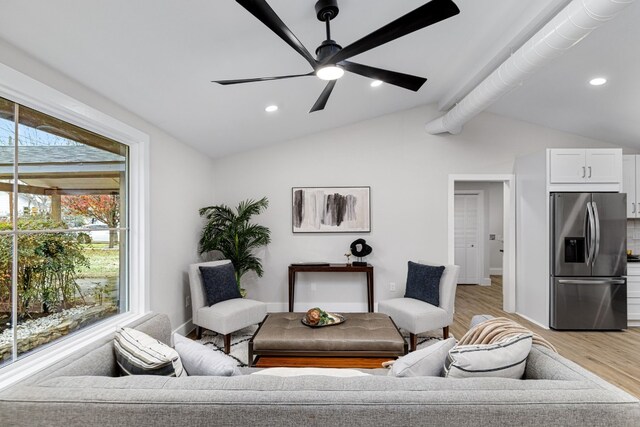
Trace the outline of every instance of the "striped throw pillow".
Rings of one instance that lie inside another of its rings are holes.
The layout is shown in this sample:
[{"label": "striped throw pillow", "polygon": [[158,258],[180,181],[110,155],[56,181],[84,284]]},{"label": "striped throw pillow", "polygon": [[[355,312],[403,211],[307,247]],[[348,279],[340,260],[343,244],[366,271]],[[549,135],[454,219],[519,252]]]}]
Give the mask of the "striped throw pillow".
[{"label": "striped throw pillow", "polygon": [[177,377],[186,376],[179,355],[174,349],[154,338],[144,333],[137,330],[125,327],[116,331],[114,342],[115,353],[117,362],[123,375],[150,375],[173,376]]},{"label": "striped throw pillow", "polygon": [[465,345],[457,346],[450,350],[445,366],[445,376],[455,378],[484,377],[497,377],[519,379],[523,377],[526,365],[526,361],[532,346],[532,333],[513,335],[502,341],[490,344]]}]

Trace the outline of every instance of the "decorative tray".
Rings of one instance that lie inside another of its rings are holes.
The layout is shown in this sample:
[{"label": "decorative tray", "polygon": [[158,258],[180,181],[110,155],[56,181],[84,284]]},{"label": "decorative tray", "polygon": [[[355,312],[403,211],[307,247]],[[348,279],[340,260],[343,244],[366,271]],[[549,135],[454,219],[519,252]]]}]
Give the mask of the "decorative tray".
[{"label": "decorative tray", "polygon": [[339,314],[335,313],[327,313],[329,319],[325,321],[315,325],[310,324],[307,320],[305,315],[300,321],[305,325],[312,328],[316,328],[335,325],[342,323],[346,321],[345,317]]}]

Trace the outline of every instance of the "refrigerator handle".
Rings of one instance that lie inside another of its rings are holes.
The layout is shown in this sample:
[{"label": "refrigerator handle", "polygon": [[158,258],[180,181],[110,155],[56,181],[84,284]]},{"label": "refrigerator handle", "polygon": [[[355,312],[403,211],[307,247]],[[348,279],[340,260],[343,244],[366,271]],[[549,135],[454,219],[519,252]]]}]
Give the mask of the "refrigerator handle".
[{"label": "refrigerator handle", "polygon": [[595,246],[593,259],[591,263],[595,263],[598,256],[599,256],[600,246],[600,221],[596,202],[592,202],[592,207],[595,219],[594,218],[595,230]]},{"label": "refrigerator handle", "polygon": [[594,256],[595,242],[595,221],[593,212],[592,203],[588,201],[587,205],[586,220],[586,226],[587,248],[587,259],[586,263],[589,267],[592,264]]},{"label": "refrigerator handle", "polygon": [[600,280],[582,279],[559,279],[558,282],[560,284],[575,284],[580,285],[601,284],[622,285],[626,283],[624,279],[604,279]]}]

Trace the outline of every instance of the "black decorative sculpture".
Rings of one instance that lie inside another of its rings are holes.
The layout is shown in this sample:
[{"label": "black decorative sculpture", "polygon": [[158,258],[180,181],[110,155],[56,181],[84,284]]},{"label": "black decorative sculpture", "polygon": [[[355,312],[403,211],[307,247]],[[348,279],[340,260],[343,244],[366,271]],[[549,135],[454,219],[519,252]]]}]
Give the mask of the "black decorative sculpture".
[{"label": "black decorative sculpture", "polygon": [[362,261],[362,258],[372,253],[372,247],[366,244],[366,240],[359,238],[351,243],[350,247],[351,253],[355,256],[359,258],[359,261],[355,261],[351,264],[354,266],[365,266],[368,264]]}]

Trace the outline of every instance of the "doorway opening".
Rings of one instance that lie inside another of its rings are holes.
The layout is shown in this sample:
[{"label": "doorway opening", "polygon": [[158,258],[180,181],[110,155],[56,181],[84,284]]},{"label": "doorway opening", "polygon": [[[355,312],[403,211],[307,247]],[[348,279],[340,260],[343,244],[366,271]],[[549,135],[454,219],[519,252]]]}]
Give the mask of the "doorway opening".
[{"label": "doorway opening", "polygon": [[482,285],[495,287],[500,296],[502,309],[507,312],[515,312],[515,198],[513,192],[514,175],[450,175],[448,194],[449,209],[448,222],[449,228],[448,245],[449,263],[459,265],[461,269],[458,283],[462,285]]}]

